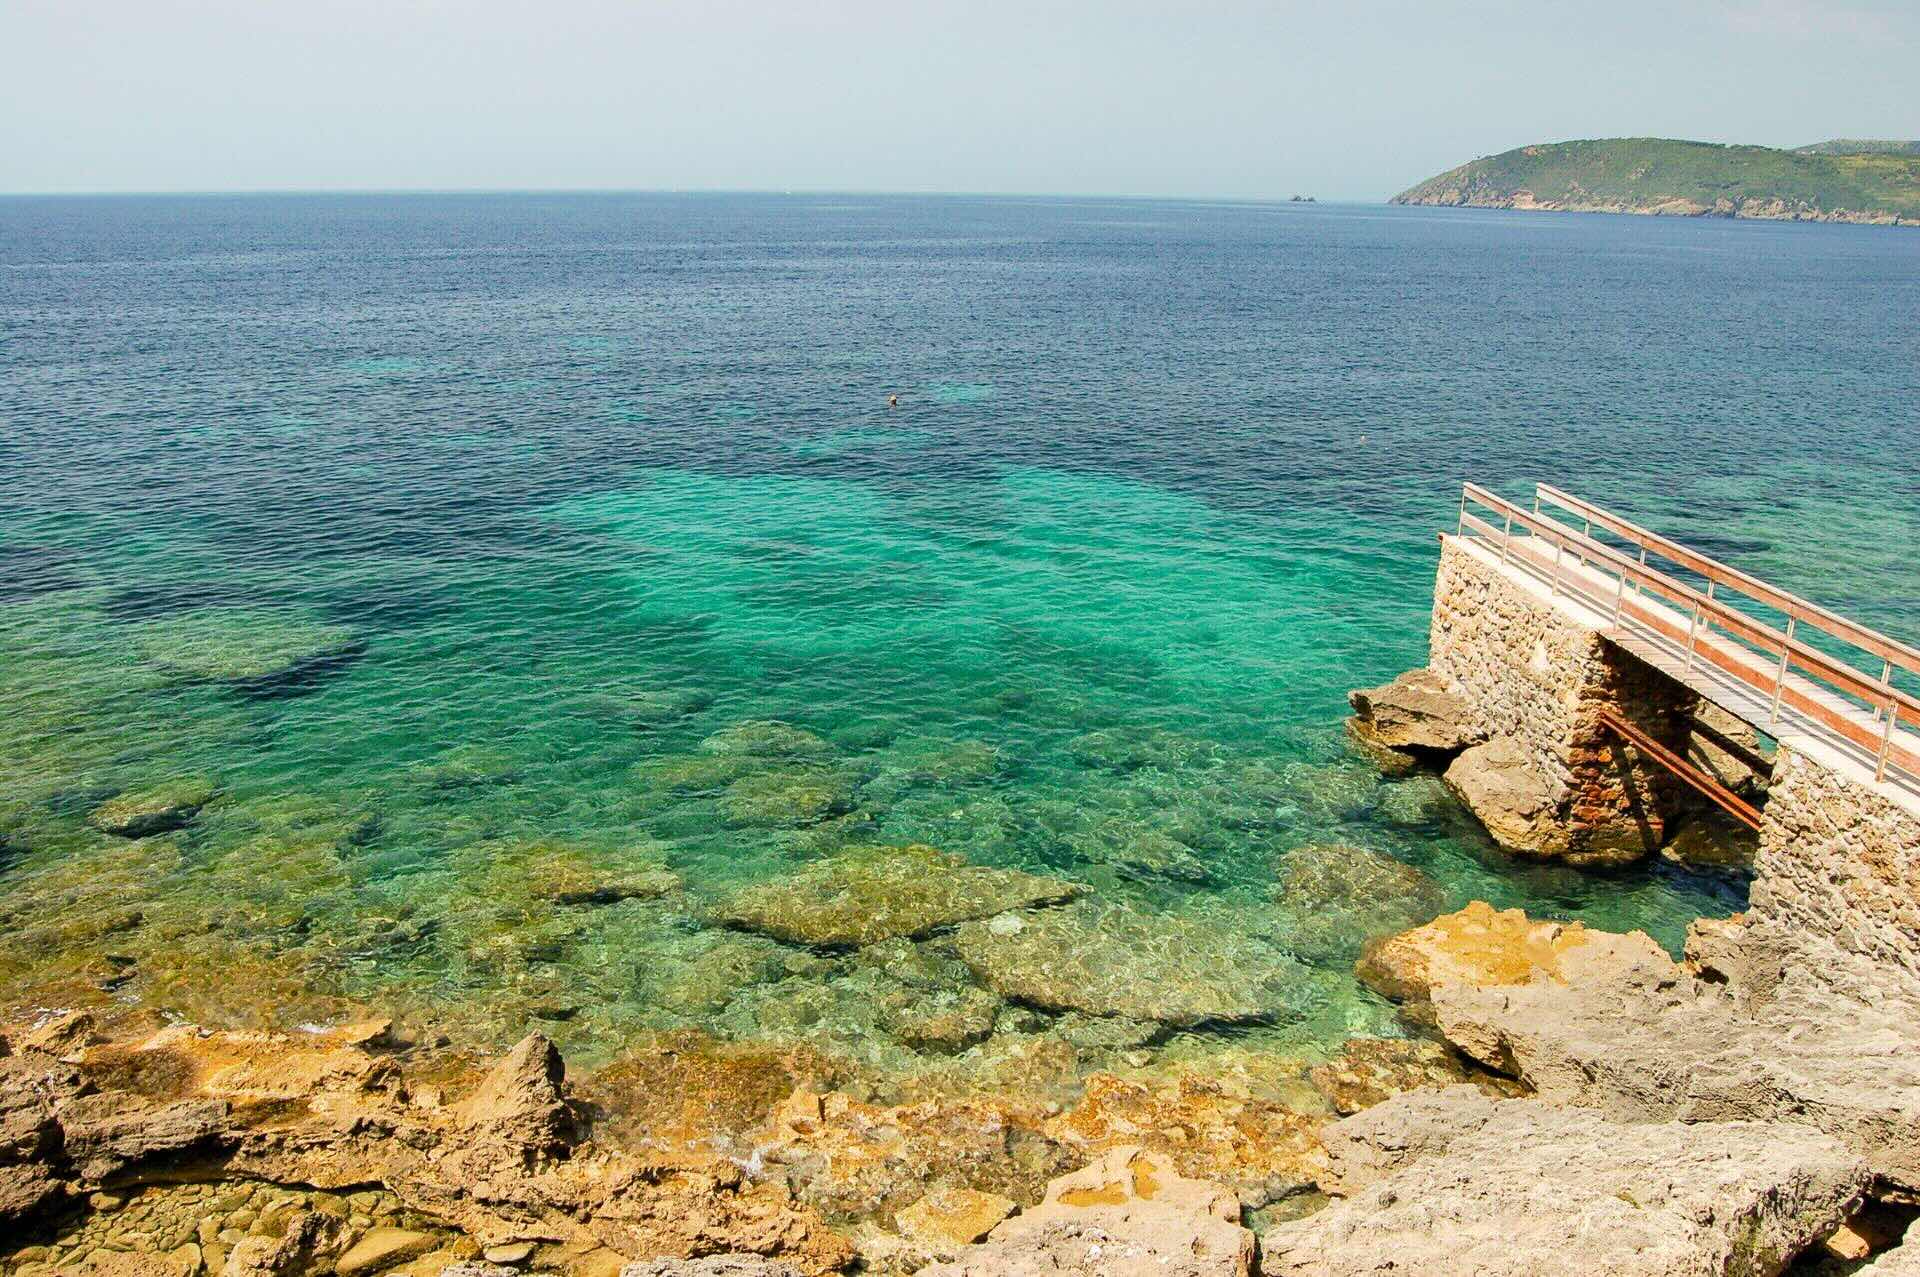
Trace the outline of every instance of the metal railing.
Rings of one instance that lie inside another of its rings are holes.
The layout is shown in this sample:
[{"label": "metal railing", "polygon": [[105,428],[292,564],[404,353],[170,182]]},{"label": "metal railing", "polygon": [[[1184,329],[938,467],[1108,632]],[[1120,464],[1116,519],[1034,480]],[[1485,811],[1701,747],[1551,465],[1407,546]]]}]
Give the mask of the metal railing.
[{"label": "metal railing", "polygon": [[[1610,612],[1614,627],[1628,622],[1684,648],[1684,670],[1691,671],[1697,661],[1711,665],[1770,699],[1769,728],[1789,709],[1868,752],[1874,760],[1876,780],[1884,780],[1891,765],[1920,779],[1920,754],[1897,729],[1900,723],[1920,725],[1920,701],[1890,683],[1894,667],[1920,672],[1920,652],[1543,484],[1538,499],[1580,515],[1588,524],[1581,532],[1469,482],[1462,487],[1458,533],[1473,533],[1497,545],[1503,563],[1522,557],[1548,576],[1551,594],[1565,589]],[[1803,642],[1794,632],[1802,623],[1882,657],[1887,664],[1879,680]],[[1784,631],[1758,620],[1715,596],[1722,582],[1788,615]],[[1650,551],[1700,574],[1709,581],[1705,592],[1646,563]],[[1639,554],[1633,557],[1592,537],[1594,525],[1638,544]],[[1602,578],[1599,592],[1566,565],[1569,559]],[[1771,670],[1761,669],[1753,648],[1771,658]],[[1681,627],[1669,603],[1686,615]],[[1477,511],[1488,511],[1498,523],[1482,518]],[[1820,693],[1842,700],[1838,708]],[[1740,643],[1719,641],[1721,632]]]}]

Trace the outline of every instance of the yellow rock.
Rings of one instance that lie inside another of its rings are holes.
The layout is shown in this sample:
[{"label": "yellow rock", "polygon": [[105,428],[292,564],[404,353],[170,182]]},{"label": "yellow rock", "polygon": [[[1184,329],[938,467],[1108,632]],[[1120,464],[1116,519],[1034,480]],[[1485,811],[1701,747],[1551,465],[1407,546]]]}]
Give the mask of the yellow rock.
[{"label": "yellow rock", "polygon": [[978,1241],[1015,1210],[1015,1202],[1005,1196],[959,1188],[941,1188],[933,1191],[896,1215],[896,1225],[907,1236],[934,1250],[952,1250]]},{"label": "yellow rock", "polygon": [[421,1255],[434,1248],[437,1239],[428,1234],[396,1228],[377,1228],[368,1232],[335,1263],[335,1271],[342,1277],[355,1277],[359,1274],[376,1273]]},{"label": "yellow rock", "polygon": [[1354,968],[1360,980],[1384,996],[1408,1002],[1425,1001],[1436,986],[1488,987],[1527,984],[1540,975],[1566,985],[1584,963],[1598,952],[1643,952],[1646,956],[1664,958],[1666,953],[1642,931],[1622,934],[1590,930],[1581,924],[1531,920],[1519,909],[1496,911],[1486,902],[1476,900],[1460,911],[1369,945]]}]

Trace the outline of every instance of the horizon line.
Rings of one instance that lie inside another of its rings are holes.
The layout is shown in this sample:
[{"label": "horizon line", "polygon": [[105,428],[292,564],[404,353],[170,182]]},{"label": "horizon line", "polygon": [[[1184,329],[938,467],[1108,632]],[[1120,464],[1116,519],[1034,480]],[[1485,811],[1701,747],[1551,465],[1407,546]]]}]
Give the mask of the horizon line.
[{"label": "horizon line", "polygon": [[116,189],[110,188],[0,191],[0,199],[287,196],[292,195],[526,195],[602,194],[697,196],[718,195],[762,195],[780,197],[825,196],[1043,200],[1091,200],[1111,202],[1178,202],[1259,205],[1306,203],[1386,206],[1392,198],[1319,197],[1304,193],[1264,196],[1085,193],[1001,190],[927,190],[864,188],[759,187],[483,186],[412,186],[265,187]]}]

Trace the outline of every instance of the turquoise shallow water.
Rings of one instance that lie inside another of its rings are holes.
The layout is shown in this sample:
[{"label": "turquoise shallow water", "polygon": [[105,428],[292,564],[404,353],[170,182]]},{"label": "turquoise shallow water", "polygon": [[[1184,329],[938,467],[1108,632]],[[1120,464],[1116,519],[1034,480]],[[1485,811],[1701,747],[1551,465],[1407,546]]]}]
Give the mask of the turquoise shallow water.
[{"label": "turquoise shallow water", "polygon": [[[1745,884],[1658,868],[1608,879],[1508,863],[1427,778],[1385,783],[1341,741],[1344,692],[1421,662],[1436,543],[1463,480],[1562,483],[1900,634],[1919,629],[1920,466],[1914,459],[1920,238],[1886,231],[1358,208],[895,199],[374,197],[0,201],[1,409],[0,750],[6,980],[14,999],[50,1001],[88,987],[210,1022],[301,1024],[381,1005],[495,1042],[536,1021],[589,1061],[656,1027],[824,1046],[889,1077],[991,1078],[1017,1044],[1078,1031],[1051,1013],[1002,1005],[964,1048],[916,1039],[880,1008],[866,955],[767,940],[716,921],[736,895],[866,845],[932,844],[974,862],[1089,883],[1096,901],[1302,959],[1294,987],[1257,1021],[1134,1035],[1169,1055],[1220,1039],[1310,1057],[1354,1033],[1401,1030],[1347,972],[1362,935],[1474,897],[1678,941],[1691,917],[1738,908]],[[1299,847],[1365,846],[1429,877],[1415,905],[1380,880],[1349,882],[1330,938],[1321,907],[1275,891]],[[190,779],[219,794],[185,830],[130,842],[91,830],[86,817],[113,795]],[[629,898],[578,899],[565,876],[653,883]],[[980,1006],[972,978],[949,965],[927,998]],[[742,751],[739,734],[771,719],[812,735]],[[1098,959],[1150,986],[1138,942]]]}]

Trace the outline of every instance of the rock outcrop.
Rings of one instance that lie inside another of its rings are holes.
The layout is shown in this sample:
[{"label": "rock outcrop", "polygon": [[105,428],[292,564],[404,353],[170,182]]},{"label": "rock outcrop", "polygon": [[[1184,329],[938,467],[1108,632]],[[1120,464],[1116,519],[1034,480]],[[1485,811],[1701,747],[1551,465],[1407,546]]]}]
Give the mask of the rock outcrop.
[{"label": "rock outcrop", "polygon": [[1661,953],[1630,946],[1588,945],[1567,954],[1557,974],[1542,973],[1523,983],[1482,986],[1443,983],[1429,992],[1434,1020],[1449,1040],[1480,1062],[1523,1081],[1548,1102],[1594,1107],[1632,1121],[1767,1121],[1803,1123],[1826,1132],[1864,1160],[1883,1181],[1909,1193],[1920,1190],[1920,1001],[1881,984],[1870,999],[1834,985],[1831,974],[1846,969],[1845,955],[1807,942],[1759,1002],[1730,986],[1699,979]]},{"label": "rock outcrop", "polygon": [[[296,1202],[246,1232],[186,1239],[202,1249],[218,1246],[233,1277],[274,1277],[317,1270],[346,1274],[402,1271],[437,1258],[431,1272],[490,1252],[525,1257],[537,1250],[543,1266],[573,1272],[610,1272],[626,1259],[746,1253],[777,1261],[803,1277],[839,1270],[853,1257],[852,1247],[779,1184],[755,1182],[724,1156],[686,1153],[654,1160],[583,1143],[585,1111],[568,1094],[563,1063],[551,1043],[536,1033],[479,1077],[441,1061],[434,1071],[462,1099],[443,1103],[441,1084],[413,1087],[395,1060],[392,1034],[357,1025],[334,1033],[295,1036],[204,1032],[180,1025],[134,1041],[91,1045],[62,1061],[29,1046],[0,1060],[0,1235],[20,1237],[60,1207],[81,1202],[102,1213],[150,1185],[260,1184],[293,1186]],[[358,1208],[323,1209],[322,1196],[363,1194],[377,1187],[399,1213],[361,1223]],[[169,1271],[156,1255],[136,1245],[100,1252],[143,1273]]]},{"label": "rock outcrop", "polygon": [[1240,1205],[1233,1195],[1211,1184],[1181,1177],[1166,1160],[1136,1148],[1116,1149],[1084,1169],[1050,1182],[1042,1204],[997,1226],[982,1244],[966,1249],[956,1260],[924,1269],[920,1277],[1036,1277],[1071,1274],[1080,1277],[1248,1277],[1254,1253],[1254,1236],[1239,1225]]},{"label": "rock outcrop", "polygon": [[1329,1128],[1330,1182],[1349,1196],[1314,1216],[1269,1230],[1263,1242],[1262,1273],[1320,1277],[1417,1272],[1426,1277],[1538,1277],[1605,1273],[1612,1277],[1671,1277],[1734,1274],[1767,1277],[1836,1229],[1862,1197],[1871,1177],[1864,1163],[1832,1138],[1809,1128],[1776,1123],[1617,1123],[1598,1113],[1524,1100],[1493,1101],[1469,1086],[1401,1096]]},{"label": "rock outcrop", "polygon": [[1431,754],[1453,754],[1484,739],[1486,733],[1477,726],[1470,702],[1439,675],[1425,668],[1410,671],[1379,687],[1353,690],[1347,699],[1355,712],[1348,729],[1362,742],[1386,749]]},{"label": "rock outcrop", "polygon": [[1431,1023],[1430,1001],[1437,989],[1474,990],[1526,984],[1538,978],[1560,986],[1583,977],[1588,970],[1614,959],[1666,961],[1665,952],[1645,933],[1611,933],[1589,929],[1582,924],[1530,919],[1521,909],[1495,910],[1484,901],[1475,901],[1458,911],[1370,944],[1354,968],[1359,979],[1380,994],[1400,1003],[1415,1019]]}]

